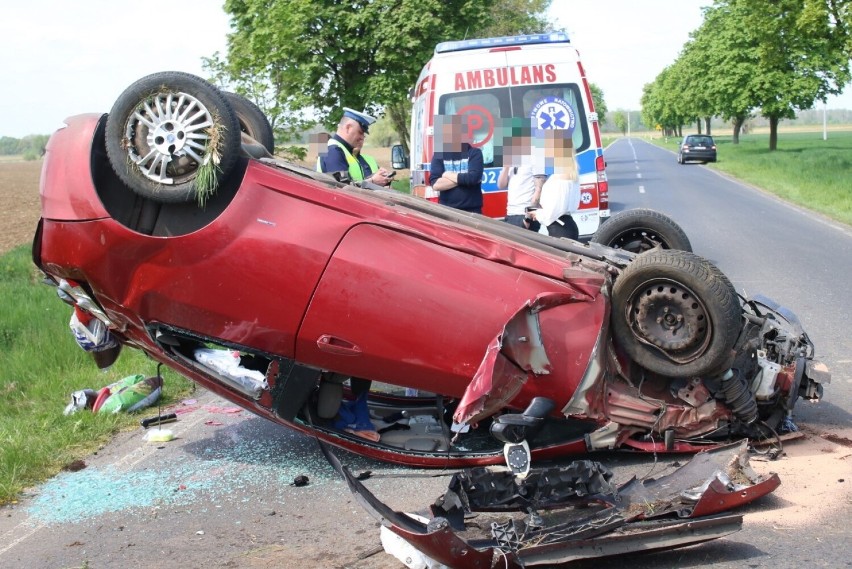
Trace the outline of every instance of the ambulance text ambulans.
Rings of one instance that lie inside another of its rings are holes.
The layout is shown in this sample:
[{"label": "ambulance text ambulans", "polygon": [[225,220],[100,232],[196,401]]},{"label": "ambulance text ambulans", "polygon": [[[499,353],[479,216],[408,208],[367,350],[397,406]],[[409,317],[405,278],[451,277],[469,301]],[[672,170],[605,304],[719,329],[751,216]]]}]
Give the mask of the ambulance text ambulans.
[{"label": "ambulance text ambulans", "polygon": [[572,214],[583,237],[596,232],[602,218],[609,216],[608,188],[599,128],[590,89],[577,49],[571,45],[566,33],[553,33],[445,42],[437,45],[432,59],[426,64],[414,88],[410,152],[412,193],[435,201],[438,193],[430,188],[428,171],[433,152],[433,126],[436,115],[461,115],[472,144],[482,149],[485,165],[482,181],[484,197],[483,215],[500,218],[506,215],[506,192],[498,190],[497,181],[503,162],[503,139],[506,131],[500,126],[524,120],[535,129],[566,129],[571,131],[579,165],[582,198],[579,211]]}]

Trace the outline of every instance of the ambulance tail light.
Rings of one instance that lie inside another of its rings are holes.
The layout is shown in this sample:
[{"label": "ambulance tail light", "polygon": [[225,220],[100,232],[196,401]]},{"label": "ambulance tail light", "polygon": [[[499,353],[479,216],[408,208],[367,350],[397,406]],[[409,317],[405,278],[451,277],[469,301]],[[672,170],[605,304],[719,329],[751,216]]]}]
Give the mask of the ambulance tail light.
[{"label": "ambulance tail light", "polygon": [[598,189],[600,217],[610,217],[608,190],[608,182],[605,170],[605,161],[603,155],[596,157],[597,188]]}]

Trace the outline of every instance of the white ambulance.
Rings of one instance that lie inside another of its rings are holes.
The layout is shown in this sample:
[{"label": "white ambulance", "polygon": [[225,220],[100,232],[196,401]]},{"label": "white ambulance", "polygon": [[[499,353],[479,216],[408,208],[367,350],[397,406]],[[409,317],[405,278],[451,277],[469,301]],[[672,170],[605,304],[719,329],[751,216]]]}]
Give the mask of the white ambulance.
[{"label": "white ambulance", "polygon": [[414,88],[410,151],[412,193],[437,202],[437,194],[429,185],[428,171],[433,152],[433,126],[436,115],[461,115],[475,146],[482,148],[485,165],[482,182],[484,197],[483,215],[502,219],[506,214],[507,192],[498,190],[497,179],[503,164],[503,124],[525,120],[536,129],[571,129],[579,165],[582,196],[580,210],[572,214],[583,237],[596,232],[602,218],[609,216],[608,187],[599,128],[590,90],[577,49],[570,44],[566,33],[553,33],[444,42],[437,45],[432,59],[426,64]]}]

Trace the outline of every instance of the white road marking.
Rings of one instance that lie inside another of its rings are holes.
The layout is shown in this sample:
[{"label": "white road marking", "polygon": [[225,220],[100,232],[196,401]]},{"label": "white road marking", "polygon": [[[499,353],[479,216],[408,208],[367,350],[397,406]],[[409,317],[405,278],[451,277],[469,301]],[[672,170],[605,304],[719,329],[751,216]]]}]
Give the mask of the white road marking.
[{"label": "white road marking", "polygon": [[[23,521],[5,533],[0,538],[0,543],[7,542],[7,545],[0,548],[0,557],[18,544],[31,537],[40,530],[46,528],[47,524],[43,522],[34,523],[27,515],[27,519]],[[140,446],[114,461],[111,467],[129,469],[145,459],[156,454],[155,447],[143,442]],[[176,440],[180,435],[191,429],[206,419],[210,419],[208,413],[200,412],[188,419],[182,417],[180,421],[168,425],[175,435]],[[13,536],[26,527],[25,532],[15,539],[8,541]],[[195,411],[203,411],[202,406],[208,403],[199,403],[199,408]]]},{"label": "white road marking", "polygon": [[[10,542],[0,550],[0,555],[1,555],[12,548],[19,543],[27,539],[40,530],[46,527],[46,523],[40,522],[27,532],[16,539]],[[5,539],[11,534],[18,530],[25,525],[29,525],[30,522],[23,522],[5,534],[4,533],[3,539]]]},{"label": "white road marking", "polygon": [[639,193],[645,193],[645,189],[644,186],[639,186]]},{"label": "white road marking", "polygon": [[[852,236],[852,231],[848,227],[818,213],[784,200],[768,191],[747,183],[723,172],[709,167],[705,165],[699,165],[717,176],[748,190],[762,194],[779,204],[789,209],[797,212],[814,221],[838,231],[846,235]],[[643,143],[649,146],[653,149],[660,150],[676,156],[676,152],[668,149],[656,146],[652,143],[639,140]],[[636,153],[631,140],[630,145],[635,158]]]}]

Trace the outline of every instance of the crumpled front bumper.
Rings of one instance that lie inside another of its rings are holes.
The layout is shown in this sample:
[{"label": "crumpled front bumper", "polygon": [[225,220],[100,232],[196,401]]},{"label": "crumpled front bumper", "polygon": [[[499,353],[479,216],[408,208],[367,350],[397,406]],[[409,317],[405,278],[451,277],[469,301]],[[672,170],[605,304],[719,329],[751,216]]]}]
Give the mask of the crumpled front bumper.
[{"label": "crumpled front bumper", "polygon": [[534,469],[525,480],[515,479],[499,468],[466,469],[453,477],[449,490],[432,505],[432,519],[424,520],[392,509],[377,498],[323,445],[327,458],[346,481],[359,503],[385,527],[423,555],[428,567],[479,568],[503,567],[518,568],[568,563],[579,560],[677,548],[723,537],[741,529],[741,515],[719,515],[772,492],[781,483],[777,475],[761,476],[750,469],[745,441],[697,454],[688,464],[659,479],[640,480],[635,478],[618,487],[610,483],[608,469],[592,460],[576,461],[567,466]]}]

